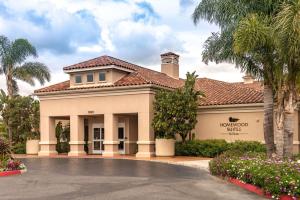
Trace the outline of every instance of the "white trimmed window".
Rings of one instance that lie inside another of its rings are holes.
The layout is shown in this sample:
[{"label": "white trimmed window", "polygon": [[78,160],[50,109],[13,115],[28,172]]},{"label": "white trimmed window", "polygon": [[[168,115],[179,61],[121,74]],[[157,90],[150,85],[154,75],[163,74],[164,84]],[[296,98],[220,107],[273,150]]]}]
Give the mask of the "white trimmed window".
[{"label": "white trimmed window", "polygon": [[87,82],[89,83],[94,82],[94,74],[92,73],[88,73],[87,76]]},{"label": "white trimmed window", "polygon": [[78,84],[82,83],[82,76],[80,75],[75,75],[75,83]]},{"label": "white trimmed window", "polygon": [[106,81],[106,73],[104,72],[99,72],[99,81]]}]

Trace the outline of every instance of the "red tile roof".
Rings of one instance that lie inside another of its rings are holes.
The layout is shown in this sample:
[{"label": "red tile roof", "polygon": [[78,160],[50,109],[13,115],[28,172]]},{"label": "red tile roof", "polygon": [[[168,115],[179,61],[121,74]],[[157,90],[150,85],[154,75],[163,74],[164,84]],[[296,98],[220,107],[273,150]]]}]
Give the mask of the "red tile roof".
[{"label": "red tile roof", "polygon": [[260,85],[260,90],[257,83],[250,84],[238,83],[229,83],[221,81],[214,80],[206,78],[199,78],[196,83],[196,90],[202,91],[205,95],[205,98],[201,99],[200,105],[204,106],[215,105],[241,104],[259,103],[263,103],[263,92],[262,90],[264,86]]},{"label": "red tile roof", "polygon": [[[184,86],[184,80],[178,80],[168,76],[165,74],[152,70],[118,59],[108,56],[101,56],[101,57],[90,60],[69,66],[64,68],[66,71],[74,69],[78,69],[98,67],[112,65],[114,65],[128,69],[133,71],[113,84],[109,85],[94,85],[82,87],[70,87],[70,82],[67,81],[39,89],[35,91],[36,94],[50,92],[73,90],[80,90],[94,88],[112,87],[129,86],[151,84],[171,88],[178,88]],[[204,92],[205,96],[200,102],[200,106],[211,105],[242,104],[255,103],[263,103],[262,85],[258,81],[251,84],[237,83],[230,83],[204,78],[199,78],[196,83],[195,89]]]}]

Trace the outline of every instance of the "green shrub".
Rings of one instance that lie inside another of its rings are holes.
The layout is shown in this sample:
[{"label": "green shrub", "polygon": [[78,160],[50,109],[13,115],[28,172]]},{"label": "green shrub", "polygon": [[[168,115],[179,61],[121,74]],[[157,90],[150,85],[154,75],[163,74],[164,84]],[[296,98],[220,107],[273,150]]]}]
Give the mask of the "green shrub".
[{"label": "green shrub", "polygon": [[56,149],[58,153],[68,153],[70,150],[70,146],[68,142],[61,142],[57,144]]},{"label": "green shrub", "polygon": [[300,160],[300,153],[293,155],[293,160]]},{"label": "green shrub", "polygon": [[232,143],[228,143],[224,140],[216,139],[212,139],[210,140],[193,140],[185,142],[186,143],[177,142],[175,147],[176,153],[176,155],[181,156],[195,156],[210,157],[214,157],[221,154],[226,151],[230,150],[232,151],[244,153],[245,152],[266,152],[266,150],[265,145],[255,141],[237,141]]},{"label": "green shrub", "polygon": [[215,157],[215,156],[220,154],[228,149],[229,145],[228,144],[225,140],[190,140],[192,141],[188,141],[185,143],[177,142],[175,147],[176,153],[176,155],[181,156],[194,156],[211,157]]},{"label": "green shrub", "polygon": [[275,197],[277,197],[281,194],[287,194],[292,196],[299,197],[300,195],[300,164],[291,160],[284,161],[273,159],[271,160],[267,159],[265,153],[253,153],[253,152],[241,154],[240,153],[233,153],[233,151],[229,151],[213,159],[209,164],[210,171],[212,175],[235,178],[247,183],[255,185],[261,188],[266,192],[271,194]]},{"label": "green shrub", "polygon": [[266,148],[265,145],[259,142],[255,141],[236,141],[234,142],[229,144],[229,148],[230,150],[234,150],[244,152],[266,152]]},{"label": "green shrub", "polygon": [[0,138],[0,162],[4,160],[6,160],[10,158],[11,156],[11,151],[10,146],[7,140],[3,138]]},{"label": "green shrub", "polygon": [[18,143],[14,144],[14,145],[12,149],[12,152],[16,154],[26,154],[26,144],[24,143]]}]

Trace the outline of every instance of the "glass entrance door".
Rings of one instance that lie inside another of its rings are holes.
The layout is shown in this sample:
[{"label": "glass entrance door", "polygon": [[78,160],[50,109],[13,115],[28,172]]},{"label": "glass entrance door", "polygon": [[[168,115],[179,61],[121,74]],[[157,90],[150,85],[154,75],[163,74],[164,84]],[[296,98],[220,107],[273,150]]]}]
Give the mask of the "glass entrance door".
[{"label": "glass entrance door", "polygon": [[104,129],[103,124],[94,124],[93,127],[93,154],[101,154],[104,149],[104,143],[103,145],[104,137]]},{"label": "glass entrance door", "polygon": [[120,155],[121,154],[125,154],[125,123],[119,123],[118,128],[118,137],[119,143],[118,147]]}]

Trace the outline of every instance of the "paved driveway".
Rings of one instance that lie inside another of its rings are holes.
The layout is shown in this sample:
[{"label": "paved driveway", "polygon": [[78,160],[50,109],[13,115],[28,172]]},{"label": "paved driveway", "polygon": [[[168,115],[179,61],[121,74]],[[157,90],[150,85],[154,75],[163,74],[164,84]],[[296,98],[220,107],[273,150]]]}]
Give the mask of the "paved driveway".
[{"label": "paved driveway", "polygon": [[204,171],[186,167],[152,162],[142,161],[107,159],[80,159],[72,158],[58,159],[41,158],[37,159],[22,159],[28,167],[28,172],[22,175],[0,178],[0,199],[7,200],[11,199],[50,200],[60,200],[68,199],[77,200],[82,199],[95,200],[104,199],[113,200],[117,199],[124,200],[133,200],[140,199],[144,200],[177,199],[213,200],[214,199],[231,200],[238,199],[249,200],[260,199],[259,197],[242,189],[211,176]]}]

